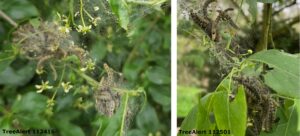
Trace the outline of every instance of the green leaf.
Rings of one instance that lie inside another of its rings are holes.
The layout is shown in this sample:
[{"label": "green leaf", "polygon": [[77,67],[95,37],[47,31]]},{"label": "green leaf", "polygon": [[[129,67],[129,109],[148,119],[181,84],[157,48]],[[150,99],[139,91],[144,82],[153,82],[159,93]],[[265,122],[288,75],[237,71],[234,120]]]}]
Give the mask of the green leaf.
[{"label": "green leaf", "polygon": [[43,129],[49,128],[49,124],[47,120],[43,117],[39,115],[25,114],[19,114],[15,115],[16,118],[24,128],[28,128]]},{"label": "green leaf", "polygon": [[277,69],[273,69],[275,70],[272,70],[265,75],[264,74],[265,84],[269,86],[279,94],[285,96],[293,98],[300,98],[299,92],[300,86],[299,82],[299,78],[294,77],[286,74],[284,72]]},{"label": "green leaf", "polygon": [[279,50],[271,49],[273,50],[268,50],[259,52],[249,57],[249,60],[252,60],[262,62],[267,64],[273,67],[281,70],[292,76],[300,76],[299,69],[298,69],[300,64],[299,57],[291,54],[278,51]]},{"label": "green leaf", "polygon": [[118,17],[120,26],[126,30],[128,30],[129,18],[129,14],[128,7],[125,0],[109,0],[109,3],[112,10],[114,14]]},{"label": "green leaf", "polygon": [[201,92],[199,88],[191,87],[182,86],[178,86],[177,93],[177,116],[179,117],[183,117],[187,116],[190,111],[198,102],[199,97],[196,96],[200,94],[200,92]]},{"label": "green leaf", "polygon": [[300,135],[300,129],[299,131],[300,126],[299,122],[300,122],[299,114],[300,106],[300,99],[295,99],[294,104],[294,105],[289,108],[290,113],[289,116],[286,128],[284,132],[285,132],[284,135],[285,136],[293,135],[297,136],[295,135]]},{"label": "green leaf", "polygon": [[[196,126],[197,122],[195,120],[199,119],[198,118],[198,105],[196,105],[196,107],[195,105],[186,117],[182,123],[180,127],[180,130],[192,130],[196,128]],[[178,133],[178,136],[185,136],[184,134]]]},{"label": "green leaf", "polygon": [[6,116],[1,116],[0,119],[0,127],[3,128],[10,128],[11,125],[13,120],[12,116],[8,115],[4,115]]},{"label": "green leaf", "polygon": [[[15,56],[12,48],[10,47],[9,48],[9,49],[1,51],[0,54],[0,73],[8,67],[15,58]],[[12,46],[10,45],[4,45],[6,46]]]},{"label": "green leaf", "polygon": [[218,129],[221,130],[230,130],[232,136],[240,136],[245,135],[247,118],[247,113],[246,100],[244,90],[241,86],[240,88],[239,86],[238,93],[235,98],[232,102],[229,101],[229,97],[227,92],[226,91],[222,91],[216,94],[215,95],[213,108],[216,121]]},{"label": "green leaf", "polygon": [[[216,124],[214,119],[212,109],[213,111],[213,107],[214,95],[217,93],[212,93],[208,95],[207,95],[201,99],[201,100],[198,106],[199,110],[198,108],[197,129],[200,130],[206,130],[206,131],[215,129]],[[201,134],[201,135],[205,136],[210,136],[212,135],[207,133],[209,132],[206,132],[206,134]]]},{"label": "green leaf", "polygon": [[158,125],[160,125],[157,114],[155,110],[151,105],[147,104],[143,110],[143,111],[138,114],[136,120],[137,121],[136,123],[138,127],[138,128],[142,129],[145,133],[149,134],[150,133],[154,133],[158,131],[160,126]]},{"label": "green leaf", "polygon": [[107,49],[104,43],[100,41],[95,42],[92,46],[92,49],[90,51],[90,55],[93,59],[94,60],[97,62],[101,61],[105,56],[107,53]]},{"label": "green leaf", "polygon": [[156,84],[162,85],[163,84],[169,84],[171,82],[170,79],[171,81],[170,76],[170,71],[168,69],[161,67],[155,66],[157,67],[150,67],[146,73],[147,76],[149,80],[150,81]]},{"label": "green leaf", "polygon": [[124,75],[129,81],[133,81],[137,80],[140,73],[143,68],[143,66],[144,68],[146,64],[145,60],[137,58],[137,59],[132,60],[132,62],[128,63],[127,62],[123,68],[123,71]]},{"label": "green leaf", "polygon": [[300,81],[300,75],[299,68],[300,64],[299,57],[295,55],[290,54],[278,51],[279,50],[269,50],[265,51],[259,52],[249,57],[249,60],[251,60],[265,63],[274,69],[270,71],[265,75],[264,74],[266,84],[279,94],[282,95],[294,98],[299,98],[299,95],[298,95],[300,87],[299,83]]},{"label": "green leaf", "polygon": [[61,136],[85,136],[85,135],[82,129],[78,126],[73,124],[66,120],[62,119],[60,120],[55,120],[55,122],[53,122],[57,128],[58,130],[59,128],[58,132],[59,132]]},{"label": "green leaf", "polygon": [[19,99],[16,99],[15,103],[13,104],[12,109],[15,113],[19,113],[24,112],[32,114],[37,114],[42,112],[46,109],[47,101],[47,97],[42,95],[35,92],[30,92],[21,97],[19,101]]},{"label": "green leaf", "polygon": [[257,2],[268,3],[274,3],[278,1],[279,0],[257,0]]},{"label": "green leaf", "polygon": [[38,28],[40,25],[40,20],[37,18],[33,18],[35,19],[30,19],[29,21],[32,26],[36,29],[38,29]]},{"label": "green leaf", "polygon": [[152,85],[154,86],[150,86],[148,90],[149,94],[151,95],[153,100],[163,106],[164,111],[166,111],[166,112],[171,110],[171,97],[170,99],[171,94],[170,90],[169,92],[170,88],[169,86],[156,86]]},{"label": "green leaf", "polygon": [[[35,6],[34,6],[27,0],[5,0],[7,1],[3,4],[3,8],[1,7],[6,13],[8,16],[12,17],[12,19],[16,20],[23,19],[39,15],[38,11]],[[27,8],[24,8],[25,7]]]},{"label": "green leaf", "polygon": [[135,129],[128,131],[127,135],[130,136],[139,136],[148,135],[146,134],[142,131],[138,129]]},{"label": "green leaf", "polygon": [[34,75],[35,73],[35,67],[34,63],[29,62],[28,64],[22,67],[21,68],[21,69],[16,70],[10,67],[8,67],[1,73],[0,74],[0,84],[4,84],[20,86],[27,84]]},{"label": "green leaf", "polygon": [[247,4],[248,2],[249,8],[248,10],[249,12],[252,16],[252,20],[255,21],[257,16],[257,9],[258,11],[257,6],[257,0],[246,0]]},{"label": "green leaf", "polygon": [[[180,130],[192,130],[197,128],[199,130],[211,130],[215,128],[215,122],[211,121],[211,118],[212,104],[214,100],[214,94],[216,93],[210,93],[202,98],[200,102],[200,103],[193,107],[191,111],[189,113],[184,120],[181,125]],[[179,132],[178,136],[186,136],[186,134],[180,133]],[[203,135],[205,135],[204,133]]]}]

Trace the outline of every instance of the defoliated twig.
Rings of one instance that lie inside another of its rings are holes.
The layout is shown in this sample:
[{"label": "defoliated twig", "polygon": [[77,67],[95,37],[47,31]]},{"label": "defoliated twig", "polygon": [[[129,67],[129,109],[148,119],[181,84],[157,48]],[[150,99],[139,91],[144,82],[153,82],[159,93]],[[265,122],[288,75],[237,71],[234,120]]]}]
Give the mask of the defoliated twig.
[{"label": "defoliated twig", "polygon": [[13,26],[16,28],[18,27],[18,24],[12,19],[1,10],[0,11],[0,17],[1,17],[7,21]]}]

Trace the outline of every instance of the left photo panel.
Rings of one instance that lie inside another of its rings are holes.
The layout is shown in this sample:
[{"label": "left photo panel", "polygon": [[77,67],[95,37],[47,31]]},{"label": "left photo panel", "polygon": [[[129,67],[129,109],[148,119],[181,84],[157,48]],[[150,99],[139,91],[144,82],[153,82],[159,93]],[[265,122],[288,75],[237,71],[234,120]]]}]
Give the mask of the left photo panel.
[{"label": "left photo panel", "polygon": [[37,0],[1,0],[0,6],[0,135],[11,135],[15,136],[28,135],[69,136],[166,136],[171,135],[171,16],[170,0],[150,0],[146,1],[134,0],[49,0],[45,1]]}]

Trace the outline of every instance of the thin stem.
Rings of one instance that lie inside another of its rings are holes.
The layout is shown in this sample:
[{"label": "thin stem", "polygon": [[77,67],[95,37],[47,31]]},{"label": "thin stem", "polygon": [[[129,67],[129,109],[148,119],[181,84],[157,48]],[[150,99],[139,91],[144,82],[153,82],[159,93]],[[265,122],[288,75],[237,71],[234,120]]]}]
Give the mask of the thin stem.
[{"label": "thin stem", "polygon": [[57,93],[59,87],[63,79],[65,72],[66,64],[65,66],[64,64],[63,69],[60,80],[59,81],[58,85],[51,99],[54,100],[55,97]]},{"label": "thin stem", "polygon": [[261,38],[257,46],[256,47],[256,51],[259,52],[257,51],[267,50],[269,37],[269,32],[271,23],[272,11],[272,4],[270,3],[266,3],[264,4],[263,17],[263,30]]},{"label": "thin stem", "polygon": [[83,17],[83,2],[84,1],[80,0],[80,12],[81,20],[83,24],[84,28],[85,27],[85,23]]},{"label": "thin stem", "polygon": [[[239,7],[243,7],[242,6],[244,2],[244,0],[242,0]],[[237,22],[240,12],[239,11],[236,18],[236,22]],[[242,9],[241,10],[242,12]]]},{"label": "thin stem", "polygon": [[277,94],[272,94],[272,96],[278,97],[291,100],[295,100],[295,98],[291,98],[286,96],[284,96]]},{"label": "thin stem", "polygon": [[74,21],[75,23],[74,18],[74,7],[73,9],[74,0],[69,0],[69,11],[70,11],[69,15],[71,18],[71,22],[74,26]]},{"label": "thin stem", "polygon": [[[98,82],[89,76],[82,72],[68,65],[68,67],[81,77],[87,81],[87,83],[94,87],[100,87],[102,86],[98,83],[100,82]],[[141,90],[131,90],[125,89],[114,87],[112,87],[113,90],[119,92],[119,93],[123,93],[130,94],[130,96],[134,96],[141,95],[139,94],[145,92]]]},{"label": "thin stem", "polygon": [[84,73],[68,65],[69,68],[71,69],[81,77],[87,81],[87,83],[94,87],[98,87],[99,85],[99,83]]},{"label": "thin stem", "polygon": [[250,22],[250,19],[247,17],[242,8],[243,0],[242,2],[240,6],[239,6],[237,2],[233,0],[231,0],[231,2],[234,6],[240,10],[240,12],[244,18],[245,18],[246,22]]},{"label": "thin stem", "polygon": [[95,19],[84,9],[83,9],[86,14],[87,14],[90,19]]},{"label": "thin stem", "polygon": [[270,42],[273,49],[277,49],[276,48],[273,38],[272,33],[272,27],[270,28],[269,37],[269,42]]},{"label": "thin stem", "polygon": [[10,24],[16,28],[18,27],[18,24],[12,19],[1,10],[0,11],[0,17],[4,18],[4,19],[10,23]]},{"label": "thin stem", "polygon": [[121,125],[120,132],[120,136],[124,135],[123,134],[123,133],[125,122],[126,115],[127,111],[126,113],[127,109],[127,106],[129,95],[130,94],[126,93],[125,98],[124,108],[123,112]]}]

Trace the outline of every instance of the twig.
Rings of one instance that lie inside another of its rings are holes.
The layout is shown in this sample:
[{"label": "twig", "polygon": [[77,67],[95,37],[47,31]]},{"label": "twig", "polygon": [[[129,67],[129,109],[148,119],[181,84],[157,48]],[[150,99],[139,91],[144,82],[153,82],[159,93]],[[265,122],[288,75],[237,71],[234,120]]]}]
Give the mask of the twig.
[{"label": "twig", "polygon": [[273,14],[273,16],[278,14],[283,10],[286,8],[290,7],[296,4],[296,0],[295,0],[289,4],[282,7],[278,10],[273,12],[272,16]]},{"label": "twig", "polygon": [[276,49],[276,48],[273,38],[271,30],[269,33],[269,42],[271,43],[271,47],[274,49]]},{"label": "twig", "polygon": [[68,67],[74,71],[74,72],[87,81],[87,83],[94,87],[98,87],[99,85],[99,83],[95,80],[84,73],[68,65],[67,64]]},{"label": "twig", "polygon": [[263,29],[262,31],[263,35],[262,35],[260,40],[259,41],[259,42],[256,47],[256,51],[259,52],[257,51],[267,50],[268,45],[270,25],[271,24],[272,10],[272,4],[270,3],[266,3],[264,4],[263,15]]},{"label": "twig", "polygon": [[250,22],[250,18],[249,20],[248,16],[246,16],[246,15],[242,9],[234,0],[230,0],[233,5],[240,10],[240,12],[244,18],[245,18],[246,22]]},{"label": "twig", "polygon": [[63,68],[61,75],[61,77],[59,81],[58,86],[55,91],[51,99],[51,100],[55,100],[54,99],[57,93],[59,87],[62,82],[63,79],[65,74],[66,65],[64,65]]},{"label": "twig", "polygon": [[276,48],[275,45],[273,38],[273,33],[272,35],[273,27],[272,29],[273,25],[272,27],[272,21],[270,25],[269,36],[269,41],[271,44],[271,46],[274,50]]},{"label": "twig", "polygon": [[10,24],[16,28],[18,27],[18,24],[12,19],[1,10],[0,11],[0,17],[4,18],[4,19],[10,23]]}]

